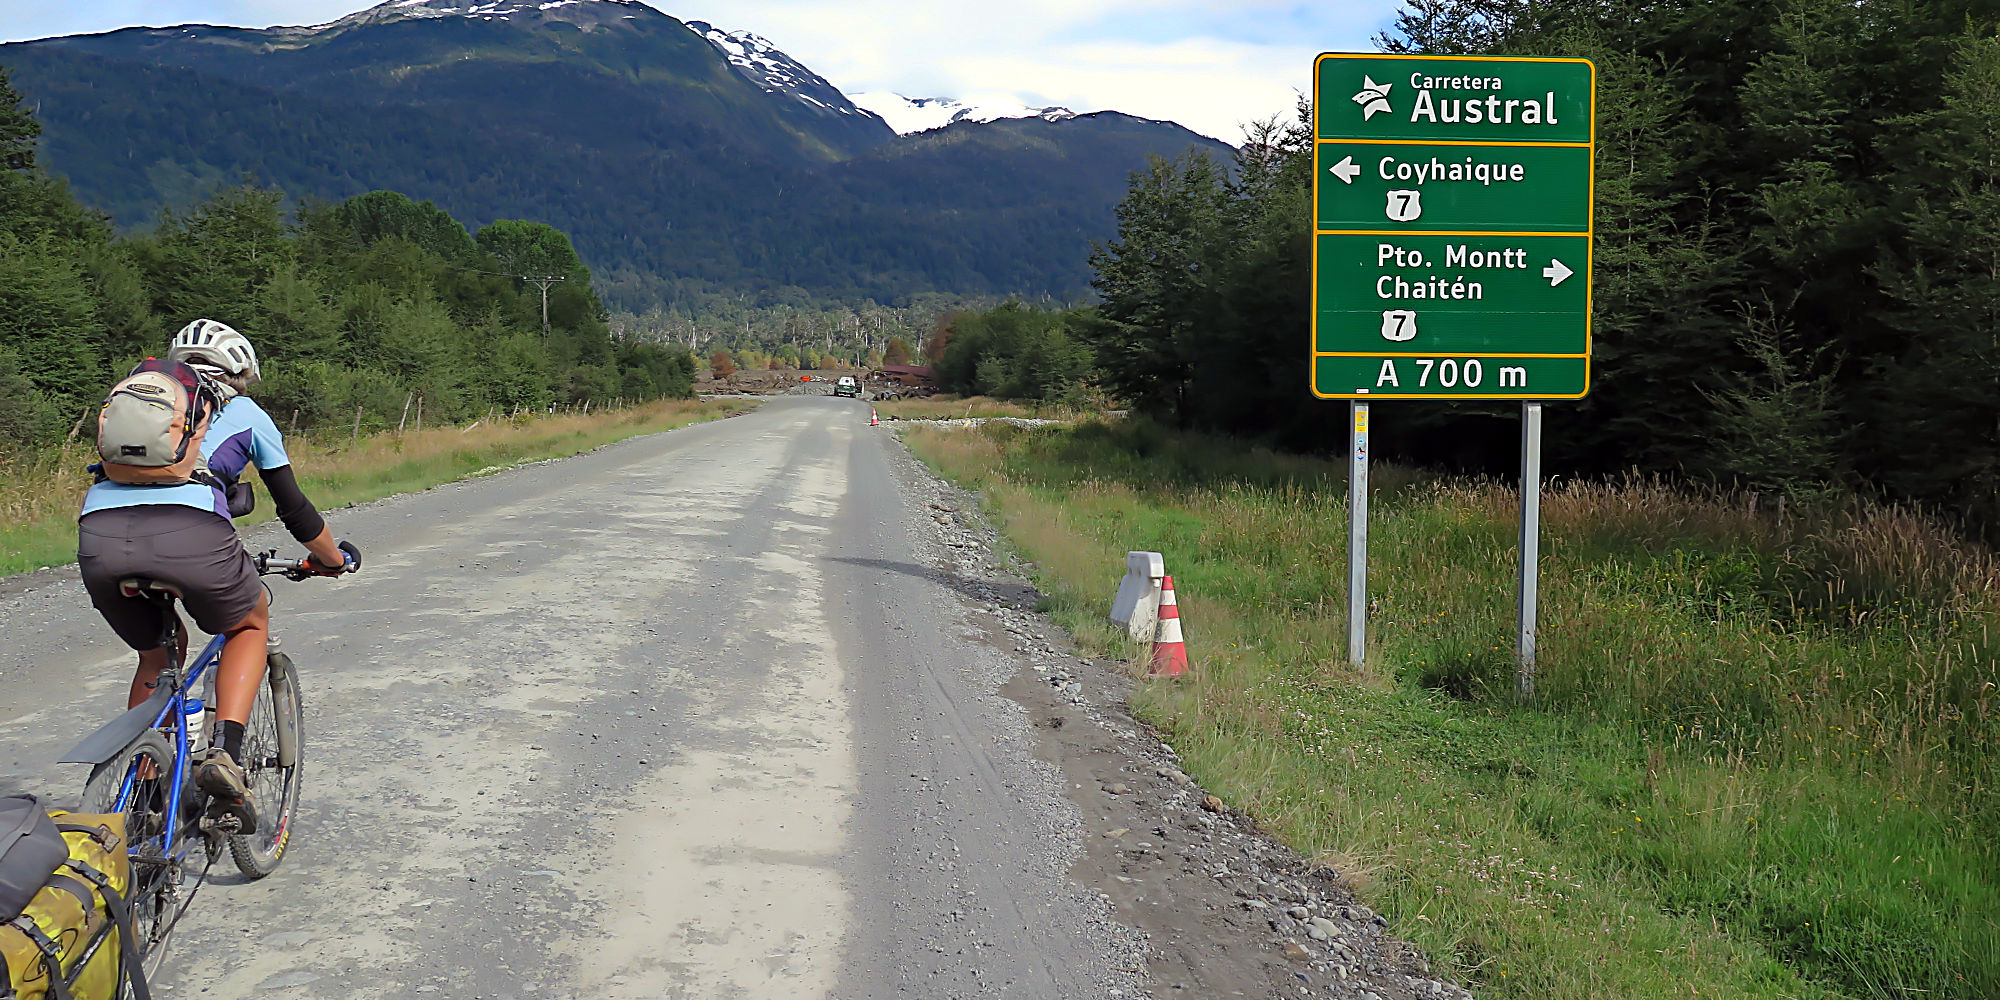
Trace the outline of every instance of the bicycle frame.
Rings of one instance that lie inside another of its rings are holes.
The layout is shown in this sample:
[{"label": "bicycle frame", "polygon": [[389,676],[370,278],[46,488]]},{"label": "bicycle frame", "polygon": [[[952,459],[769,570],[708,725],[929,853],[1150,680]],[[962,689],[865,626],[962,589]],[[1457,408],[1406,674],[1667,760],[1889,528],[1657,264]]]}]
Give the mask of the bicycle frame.
[{"label": "bicycle frame", "polygon": [[[178,860],[176,844],[183,815],[181,805],[189,770],[190,742],[186,710],[186,699],[208,670],[216,668],[225,639],[221,636],[212,637],[182,679],[179,669],[171,665],[160,674],[160,683],[174,683],[173,692],[152,727],[161,730],[169,717],[174,720],[173,758],[161,855],[163,859]],[[121,813],[128,808],[137,777],[137,769],[128,765],[114,809]]]}]

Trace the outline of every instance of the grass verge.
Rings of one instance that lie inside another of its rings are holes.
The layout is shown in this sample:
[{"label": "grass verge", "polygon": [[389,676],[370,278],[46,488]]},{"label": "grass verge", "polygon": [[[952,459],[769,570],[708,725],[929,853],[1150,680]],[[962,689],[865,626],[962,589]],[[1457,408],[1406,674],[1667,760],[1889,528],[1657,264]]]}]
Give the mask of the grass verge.
[{"label": "grass verge", "polygon": [[1198,778],[1308,856],[1334,867],[1357,893],[1486,997],[1556,998],[2000,996],[2000,812],[1994,623],[2000,587],[1994,557],[1904,513],[1869,508],[1780,520],[1736,497],[1701,498],[1654,482],[1562,486],[1546,494],[1540,673],[1537,701],[1524,707],[1511,697],[1514,492],[1498,484],[1437,479],[1379,466],[1372,542],[1374,657],[1354,672],[1343,657],[1344,475],[1340,466],[1132,424],[1058,429],[909,430],[905,437],[928,463],[983,494],[1065,625],[1101,654],[1137,653],[1102,619],[1130,549],[1162,550],[1175,577],[1196,671],[1184,682],[1141,684],[1134,708],[1164,732]]},{"label": "grass verge", "polygon": [[1009,417],[1039,419],[1075,420],[1084,414],[1065,407],[995,399],[983,396],[961,397],[950,395],[939,395],[927,398],[880,401],[874,404],[881,417],[907,420],[982,417]]},{"label": "grass verge", "polygon": [[[465,427],[451,426],[372,434],[352,441],[342,434],[289,436],[287,446],[304,492],[324,509],[366,501],[467,478],[525,462],[574,455],[622,439],[729,416],[755,407],[755,401],[722,400],[709,402],[667,401],[585,415],[528,415]],[[0,576],[71,562],[75,559],[76,513],[90,479],[84,468],[97,459],[93,447],[77,446],[0,463],[0,551]],[[260,488],[260,510],[238,525],[258,524],[271,518],[269,494]]]}]

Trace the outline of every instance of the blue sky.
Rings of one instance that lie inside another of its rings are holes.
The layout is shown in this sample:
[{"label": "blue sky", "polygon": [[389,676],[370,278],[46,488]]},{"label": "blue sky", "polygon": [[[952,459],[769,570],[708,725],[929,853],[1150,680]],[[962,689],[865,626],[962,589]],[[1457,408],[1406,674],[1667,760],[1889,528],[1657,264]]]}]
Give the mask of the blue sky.
[{"label": "blue sky", "polygon": [[[1235,142],[1245,121],[1290,113],[1295,93],[1309,88],[1312,55],[1321,51],[1366,51],[1394,14],[1397,0],[1336,0],[1305,4],[1289,0],[1009,0],[1005,3],[921,0],[646,0],[676,18],[706,20],[726,30],[748,30],[764,36],[851,94],[875,91],[1066,106],[1078,111],[1109,109],[1180,122],[1208,135]],[[147,24],[207,23],[252,26],[325,23],[368,4],[361,0],[5,0],[0,19],[0,40],[18,40]]]}]

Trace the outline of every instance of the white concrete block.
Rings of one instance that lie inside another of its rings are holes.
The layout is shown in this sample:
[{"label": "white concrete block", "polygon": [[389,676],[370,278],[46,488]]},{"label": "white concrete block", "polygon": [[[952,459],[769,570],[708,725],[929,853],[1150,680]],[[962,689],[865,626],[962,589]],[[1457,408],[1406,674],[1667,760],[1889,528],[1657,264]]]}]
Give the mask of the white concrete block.
[{"label": "white concrete block", "polygon": [[1157,552],[1128,551],[1126,574],[1122,581],[1110,616],[1113,621],[1126,625],[1133,641],[1151,643],[1154,638],[1159,604],[1162,594],[1162,582],[1165,576],[1163,555]]}]

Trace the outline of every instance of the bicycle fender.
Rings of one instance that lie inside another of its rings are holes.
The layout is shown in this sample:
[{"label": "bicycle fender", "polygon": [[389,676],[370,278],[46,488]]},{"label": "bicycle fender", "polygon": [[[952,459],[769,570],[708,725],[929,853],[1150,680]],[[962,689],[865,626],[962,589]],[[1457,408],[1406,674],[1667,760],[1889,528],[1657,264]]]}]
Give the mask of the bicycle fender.
[{"label": "bicycle fender", "polygon": [[[274,698],[272,707],[278,740],[278,759],[281,767],[291,767],[297,764],[301,756],[301,735],[295,720],[291,713],[279,711]],[[267,669],[274,680],[290,679],[294,674],[295,669],[289,657],[283,653],[274,651],[267,657]],[[296,698],[297,686],[291,688]]]},{"label": "bicycle fender", "polygon": [[150,728],[165,708],[173,692],[165,687],[157,688],[146,701],[123,714],[84,739],[66,753],[58,762],[99,764],[112,760],[141,734]]}]

